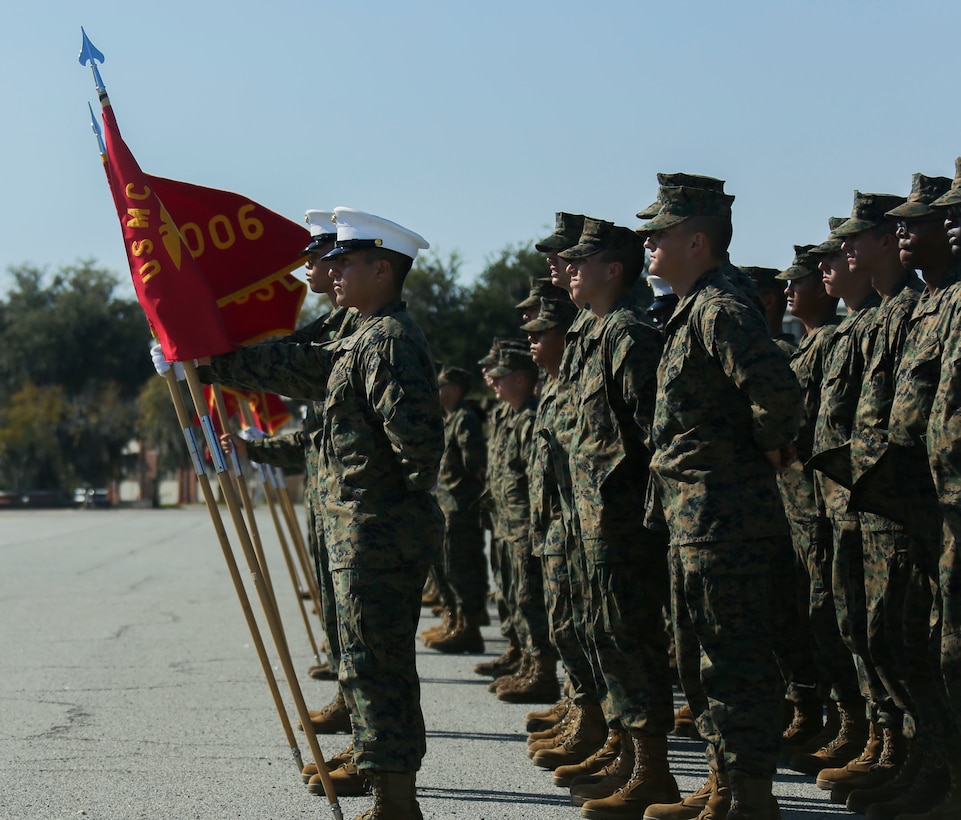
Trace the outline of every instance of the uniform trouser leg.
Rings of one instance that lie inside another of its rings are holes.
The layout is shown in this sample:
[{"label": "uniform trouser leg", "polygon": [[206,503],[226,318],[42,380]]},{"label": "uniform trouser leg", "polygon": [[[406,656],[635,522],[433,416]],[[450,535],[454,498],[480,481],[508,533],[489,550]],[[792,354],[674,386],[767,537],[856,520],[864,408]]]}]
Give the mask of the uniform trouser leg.
[{"label": "uniform trouser leg", "polygon": [[947,694],[941,672],[941,598],[938,582],[938,565],[941,543],[939,525],[929,535],[910,538],[910,577],[905,597],[904,626],[906,677],[905,681],[909,696],[916,709],[917,735],[924,737],[938,749],[948,750],[960,743],[957,731],[952,729],[952,721],[946,718],[950,713]]},{"label": "uniform trouser leg", "polygon": [[774,601],[776,608],[774,615],[776,623],[774,634],[776,659],[787,687],[786,698],[799,704],[816,696],[819,682],[818,677],[814,643],[807,622],[806,605],[803,620],[800,601],[808,589],[806,574],[801,572],[790,538],[784,538],[779,545],[775,561],[773,579],[776,586]]},{"label": "uniform trouser leg", "polygon": [[949,509],[943,509],[944,524],[939,565],[939,585],[942,601],[941,669],[955,729],[961,729],[961,514]]},{"label": "uniform trouser leg", "polygon": [[710,768],[717,772],[722,764],[717,758],[717,751],[720,747],[721,738],[709,710],[707,696],[702,686],[700,674],[701,650],[693,624],[684,591],[685,575],[679,546],[672,546],[669,551],[670,594],[671,618],[674,634],[675,658],[677,673],[681,687],[692,713],[699,735],[707,742],[706,753]]},{"label": "uniform trouser leg", "polygon": [[484,531],[478,514],[453,513],[445,519],[445,556],[448,580],[453,591],[458,609],[466,616],[473,617],[482,613],[486,608],[488,585],[488,573],[484,547]]},{"label": "uniform trouser leg", "polygon": [[452,611],[456,611],[457,604],[455,592],[450,583],[446,569],[446,560],[438,564],[431,565],[428,573],[437,590],[438,598],[441,604],[444,608]]},{"label": "uniform trouser leg", "polygon": [[821,665],[831,701],[853,704],[861,698],[854,659],[840,636],[833,590],[833,530],[829,519],[819,518],[804,522],[792,522],[795,546],[806,568],[809,581],[808,619],[816,647],[816,655]]},{"label": "uniform trouser leg", "polygon": [[590,660],[592,652],[588,632],[588,626],[590,618],[589,589],[589,579],[584,551],[576,539],[570,536],[566,543],[570,582],[570,592],[574,632],[583,656],[588,662],[592,685],[583,691],[575,690],[574,700],[588,699],[599,704],[604,695],[604,679],[598,676]]},{"label": "uniform trouser leg", "polygon": [[341,569],[333,573],[335,592],[338,607],[342,652],[339,681],[350,711],[354,744],[354,760],[359,769],[401,772],[417,771],[426,750],[426,733],[420,702],[420,684],[416,666],[415,635],[421,607],[420,601],[427,574],[427,565],[385,569]]},{"label": "uniform trouser leg", "polygon": [[[690,618],[690,627],[699,645],[700,685],[686,695],[702,726],[713,724],[718,739],[709,738],[719,769],[741,772],[752,778],[770,778],[775,771],[781,735],[781,703],[784,687],[773,653],[772,619],[773,603],[772,567],[778,547],[775,538],[679,546],[683,582],[680,591],[683,597],[674,609],[686,608]],[[687,653],[679,649],[679,663]]]},{"label": "uniform trouser leg", "polygon": [[904,627],[905,598],[909,579],[908,536],[900,527],[876,515],[863,515],[862,522],[868,648],[873,666],[888,696],[878,703],[877,723],[883,728],[900,728],[904,714],[914,715],[915,711],[905,684],[906,671]]},{"label": "uniform trouser leg", "polygon": [[524,625],[518,628],[518,634],[526,637],[526,646],[534,656],[555,657],[555,651],[550,641],[548,618],[545,602],[543,574],[540,559],[533,556],[531,540],[526,536],[511,540],[512,574],[516,623]]},{"label": "uniform trouser leg", "polygon": [[606,690],[601,703],[608,725],[638,730],[645,734],[664,736],[673,728],[673,705],[667,644],[661,623],[662,607],[668,593],[667,561],[664,550],[644,550],[644,558],[629,562],[594,562],[588,555],[587,566],[591,582],[590,590],[591,618],[588,624],[588,634],[592,649],[592,660],[598,676],[603,678]]},{"label": "uniform trouser leg", "polygon": [[571,596],[569,560],[566,554],[559,555],[545,555],[541,557],[544,579],[545,603],[549,621],[550,639],[560,658],[574,692],[593,692],[593,673],[588,659],[585,655],[576,634],[573,606]]},{"label": "uniform trouser leg", "polygon": [[867,607],[864,580],[864,550],[860,523],[856,516],[834,517],[832,521],[834,530],[833,587],[839,630],[844,643],[853,656],[858,678],[859,689],[867,704],[868,717],[872,720],[878,720],[880,705],[888,699],[887,691],[877,674],[871,659],[867,639]]},{"label": "uniform trouser leg", "polygon": [[328,654],[331,669],[337,669],[340,661],[339,629],[337,623],[337,611],[322,524],[320,517],[308,509],[308,523],[314,534],[313,560],[320,594],[321,611],[319,614],[329,647]]},{"label": "uniform trouser leg", "polygon": [[495,597],[500,623],[501,634],[506,637],[516,635],[513,607],[509,604],[512,593],[511,564],[509,553],[503,537],[493,536],[491,540],[491,566],[495,588]]}]

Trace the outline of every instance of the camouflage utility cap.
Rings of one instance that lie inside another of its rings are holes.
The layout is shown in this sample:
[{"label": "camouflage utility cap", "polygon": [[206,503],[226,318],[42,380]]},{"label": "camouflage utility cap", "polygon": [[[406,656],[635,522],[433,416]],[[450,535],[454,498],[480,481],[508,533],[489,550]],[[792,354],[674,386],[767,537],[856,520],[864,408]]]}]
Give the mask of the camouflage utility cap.
[{"label": "camouflage utility cap", "polygon": [[471,375],[467,370],[457,367],[445,367],[438,376],[438,385],[441,386],[451,384],[461,388],[465,393],[470,389],[471,379]]},{"label": "camouflage utility cap", "polygon": [[522,325],[520,329],[526,332],[542,332],[558,326],[570,327],[579,309],[569,299],[565,302],[546,300],[541,300],[541,310],[536,318]]},{"label": "camouflage utility cap", "polygon": [[485,356],[477,362],[479,366],[486,367],[491,367],[497,364],[500,355],[500,351],[503,343],[509,340],[504,337],[494,337],[491,348]]},{"label": "camouflage utility cap", "polygon": [[587,217],[584,221],[583,230],[576,244],[558,254],[563,259],[577,259],[591,256],[611,246],[615,232],[615,226],[613,222]]},{"label": "camouflage utility cap", "polygon": [[946,177],[928,177],[920,173],[915,173],[912,178],[912,186],[911,191],[905,203],[887,212],[886,216],[892,220],[915,220],[937,215],[931,204],[948,191],[951,186],[951,180]]},{"label": "camouflage utility cap", "polygon": [[[798,280],[819,272],[819,258],[813,253],[817,246],[809,245],[794,245],[795,256],[792,265],[777,275],[776,279],[784,281]],[[838,248],[840,251],[840,243],[838,239]]]},{"label": "camouflage utility cap", "polygon": [[526,343],[524,349],[502,349],[501,356],[497,366],[490,371],[488,375],[492,378],[499,378],[520,370],[537,371],[537,366],[533,361],[529,348]]},{"label": "camouflage utility cap", "polygon": [[809,253],[814,256],[827,256],[841,251],[842,240],[833,232],[842,224],[847,221],[845,217],[832,217],[828,219],[829,225],[829,238],[823,242],[811,248]]},{"label": "camouflage utility cap", "polygon": [[935,208],[943,208],[961,204],[961,157],[956,158],[956,172],[950,188],[946,193],[930,204]]},{"label": "camouflage utility cap", "polygon": [[[682,173],[657,173],[658,186],[682,186],[723,192],[724,181],[711,177]],[[659,197],[655,202],[636,214],[637,218],[645,220],[651,219],[657,215],[661,205]]]},{"label": "camouflage utility cap", "polygon": [[905,197],[890,194],[864,193],[856,190],[854,205],[851,217],[835,229],[835,235],[842,238],[854,235],[892,221],[886,216],[887,212],[906,202]]},{"label": "camouflage utility cap", "polygon": [[564,300],[570,301],[569,294],[564,289],[554,285],[549,277],[544,278],[530,278],[530,291],[527,297],[515,306],[518,309],[523,310],[537,307],[543,299]]},{"label": "camouflage utility cap", "polygon": [[518,351],[525,352],[529,352],[529,346],[527,338],[502,338],[498,351],[498,357],[495,365],[498,366],[503,363],[504,357]]},{"label": "camouflage utility cap", "polygon": [[747,266],[741,266],[741,270],[750,277],[758,289],[780,289],[776,280],[780,272],[777,269],[765,267]]},{"label": "camouflage utility cap", "polygon": [[554,253],[571,247],[576,244],[581,233],[585,219],[584,215],[577,215],[557,211],[554,231],[551,235],[535,244],[535,250],[544,253]]},{"label": "camouflage utility cap", "polygon": [[661,186],[658,194],[660,205],[657,215],[636,230],[640,233],[648,233],[669,228],[679,224],[691,217],[731,217],[731,205],[736,197],[722,192],[683,186]]}]

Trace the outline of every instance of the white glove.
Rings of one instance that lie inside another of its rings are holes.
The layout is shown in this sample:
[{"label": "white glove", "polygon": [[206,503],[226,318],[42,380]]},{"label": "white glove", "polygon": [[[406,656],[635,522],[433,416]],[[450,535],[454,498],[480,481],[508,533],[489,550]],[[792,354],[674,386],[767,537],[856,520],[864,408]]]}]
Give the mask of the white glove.
[{"label": "white glove", "polygon": [[244,427],[239,430],[239,436],[246,441],[255,441],[263,439],[266,437],[266,433],[262,429],[251,427]]},{"label": "white glove", "polygon": [[167,360],[159,343],[153,346],[150,351],[152,362],[158,375],[164,376],[173,364],[175,377],[178,381],[182,381],[186,378],[182,364],[178,362],[172,363]]}]

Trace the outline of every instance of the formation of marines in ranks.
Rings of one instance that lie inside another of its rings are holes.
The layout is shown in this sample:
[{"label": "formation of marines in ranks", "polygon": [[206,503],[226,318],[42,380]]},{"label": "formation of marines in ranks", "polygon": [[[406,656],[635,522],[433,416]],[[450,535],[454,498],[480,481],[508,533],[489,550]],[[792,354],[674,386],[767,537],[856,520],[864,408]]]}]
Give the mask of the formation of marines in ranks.
[{"label": "formation of marines in ranks", "polygon": [[[367,820],[421,820],[414,780],[426,747],[413,646],[427,575],[445,618],[421,640],[439,652],[482,653],[488,576],[484,529],[490,530],[490,563],[506,653],[475,668],[503,701],[554,705],[528,715],[529,755],[589,818],[772,820],[781,816],[771,786],[778,763],[814,777],[833,799],[870,818],[961,818],[961,469],[959,332],[952,326],[961,301],[961,160],[954,179],[915,175],[909,197],[857,192],[850,218],[831,218],[829,237],[819,245],[799,245],[787,270],[735,267],[728,258],[733,198],[720,180],[686,174],[659,174],[657,198],[636,230],[591,217],[558,212],[554,232],[537,244],[549,272],[520,305],[519,337],[495,339],[478,372],[436,367],[427,342],[400,299],[404,278],[426,240],[393,222],[349,209],[309,212],[308,281],[338,307],[298,333],[201,362],[203,379],[313,401],[304,430],[285,439],[224,440],[259,461],[302,459],[309,465],[308,506],[330,661],[317,675],[337,673],[338,696],[310,717],[317,732],[351,732],[352,744],[328,762],[338,795],[374,793]],[[702,788],[682,798],[671,770],[667,742],[670,733],[698,736],[706,743],[707,776]],[[475,375],[482,375],[498,401],[482,418],[466,399]],[[646,261],[655,301],[645,310],[634,296]],[[785,306],[804,331],[796,345],[780,332]],[[303,771],[309,790],[322,793],[317,768]],[[671,687],[679,681],[687,703],[675,714]]]}]

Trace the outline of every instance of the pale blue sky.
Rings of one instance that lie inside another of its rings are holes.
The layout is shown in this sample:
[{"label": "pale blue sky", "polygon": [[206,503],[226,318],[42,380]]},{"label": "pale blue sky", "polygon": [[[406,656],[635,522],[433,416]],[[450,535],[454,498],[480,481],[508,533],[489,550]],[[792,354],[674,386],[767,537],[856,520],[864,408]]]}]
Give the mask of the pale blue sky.
[{"label": "pale blue sky", "polygon": [[957,0],[758,2],[502,0],[479,2],[358,0],[337,4],[303,0],[204,0],[131,3],[10,0],[0,12],[5,41],[0,86],[4,126],[0,131],[0,290],[8,285],[7,266],[28,262],[51,268],[87,257],[127,275],[119,228],[88,122],[87,101],[97,103],[90,71],[79,66],[80,24],[107,59],[101,71],[126,140],[147,172],[243,193],[298,221],[307,208],[355,207],[389,217],[423,234],[439,254],[460,251],[469,280],[499,248],[539,237],[552,226],[555,210],[580,212],[636,227],[635,213],[655,198],[657,171],[685,171],[723,177],[736,197],[732,258],[739,264],[787,267],[794,243],[817,242],[826,237],[828,216],[849,213],[854,189],[907,194],[912,172],[952,176],[961,145],[958,55],[961,5]]}]

